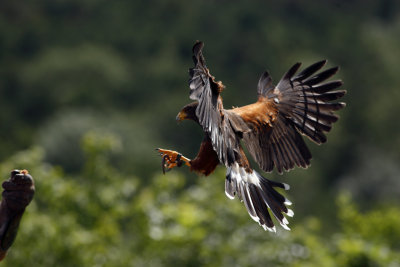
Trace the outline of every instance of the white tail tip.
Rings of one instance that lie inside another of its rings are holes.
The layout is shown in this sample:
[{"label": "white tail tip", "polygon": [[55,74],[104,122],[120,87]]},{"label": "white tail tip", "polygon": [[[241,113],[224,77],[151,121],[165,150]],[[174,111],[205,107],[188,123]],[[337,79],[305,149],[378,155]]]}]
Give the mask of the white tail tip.
[{"label": "white tail tip", "polygon": [[282,223],[280,223],[282,227],[286,230],[290,231],[291,230],[286,224]]},{"label": "white tail tip", "polygon": [[272,228],[265,226],[267,225],[262,225],[262,226],[266,232],[267,229],[270,233],[271,232],[276,233],[276,228],[274,225]]},{"label": "white tail tip", "polygon": [[292,202],[286,198],[285,199],[284,204],[287,205],[292,205]]},{"label": "white tail tip", "polygon": [[290,190],[290,185],[285,183],[281,183],[284,185],[284,190]]},{"label": "white tail tip", "polygon": [[294,216],[294,214],[293,210],[289,209],[288,210],[287,214],[286,212],[287,216],[292,217]]},{"label": "white tail tip", "polygon": [[230,199],[232,200],[236,197],[232,196],[225,191],[226,196]]}]

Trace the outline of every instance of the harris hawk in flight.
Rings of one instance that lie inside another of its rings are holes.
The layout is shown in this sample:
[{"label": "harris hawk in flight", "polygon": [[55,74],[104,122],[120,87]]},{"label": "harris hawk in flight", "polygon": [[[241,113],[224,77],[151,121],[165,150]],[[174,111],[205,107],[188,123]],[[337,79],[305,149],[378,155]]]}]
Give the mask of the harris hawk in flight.
[{"label": "harris hawk in flight", "polygon": [[270,212],[284,229],[290,230],[285,215],[291,217],[295,214],[287,206],[292,204],[274,188],[290,189],[289,185],[267,179],[251,167],[241,145],[241,141],[255,161],[263,171],[270,172],[275,168],[280,173],[291,170],[296,166],[307,168],[310,164],[311,154],[303,139],[302,134],[319,145],[327,141],[325,133],[330,131],[333,123],[339,119],[333,112],[345,107],[345,103],[335,101],[345,95],[346,90],[335,90],[343,84],[341,80],[325,81],[339,71],[337,66],[320,72],[327,61],[323,60],[315,63],[298,73],[301,63],[294,64],[281,79],[277,85],[273,85],[269,72],[262,73],[257,86],[258,101],[250,105],[229,109],[225,109],[220,95],[225,86],[211,75],[202,53],[204,43],[197,41],[193,47],[193,55],[194,67],[189,69],[190,98],[193,102],[183,107],[176,117],[177,121],[192,120],[201,126],[204,132],[204,137],[197,156],[192,160],[175,151],[163,149],[156,149],[161,153],[163,173],[177,166],[188,165],[191,170],[206,176],[213,172],[219,163],[226,166],[225,192],[228,198],[233,199],[237,197],[243,202],[251,218],[258,222],[265,230],[276,231]]}]

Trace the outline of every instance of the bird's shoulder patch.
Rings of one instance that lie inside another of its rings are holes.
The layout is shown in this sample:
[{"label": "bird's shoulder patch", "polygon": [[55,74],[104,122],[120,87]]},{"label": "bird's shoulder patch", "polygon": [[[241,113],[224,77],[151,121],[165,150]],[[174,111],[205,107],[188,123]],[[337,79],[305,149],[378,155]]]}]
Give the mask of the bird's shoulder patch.
[{"label": "bird's shoulder patch", "polygon": [[251,124],[259,127],[267,125],[273,128],[273,124],[277,119],[278,110],[275,103],[269,99],[262,97],[260,97],[258,101],[252,104],[232,109],[232,112],[240,116],[247,124]]}]

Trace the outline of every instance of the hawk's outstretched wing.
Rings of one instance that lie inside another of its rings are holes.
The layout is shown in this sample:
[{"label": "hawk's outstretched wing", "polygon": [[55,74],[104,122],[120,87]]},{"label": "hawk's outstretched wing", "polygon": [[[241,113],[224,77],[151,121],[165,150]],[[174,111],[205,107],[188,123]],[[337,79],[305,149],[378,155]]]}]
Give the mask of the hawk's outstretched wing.
[{"label": "hawk's outstretched wing", "polygon": [[204,58],[202,54],[202,49],[204,45],[202,42],[196,42],[193,48],[193,59],[195,66],[189,70],[190,77],[189,81],[190,93],[190,99],[198,101],[198,105],[196,111],[196,115],[202,128],[209,136],[212,142],[213,147],[222,163],[227,166],[231,165],[237,158],[239,153],[240,137],[244,132],[249,131],[248,127],[239,116],[231,112],[224,110],[220,94],[224,88],[222,82],[216,82],[214,77],[210,73],[206,66]]},{"label": "hawk's outstretched wing", "polygon": [[300,134],[304,135],[318,144],[326,142],[325,132],[331,131],[332,124],[339,119],[333,112],[346,106],[341,102],[331,102],[342,97],[347,92],[343,90],[332,91],[343,84],[340,80],[328,82],[323,82],[336,73],[339,68],[335,67],[316,74],[314,74],[326,64],[326,60],[314,64],[295,75],[301,63],[296,63],[283,77],[275,88],[272,84],[271,78],[267,72],[263,73],[258,84],[258,101],[253,104],[231,110],[243,118],[252,130],[244,135],[244,140],[249,152],[263,170],[269,173],[275,166],[280,174],[284,170],[291,170],[295,165],[305,168],[310,165],[311,154]]}]

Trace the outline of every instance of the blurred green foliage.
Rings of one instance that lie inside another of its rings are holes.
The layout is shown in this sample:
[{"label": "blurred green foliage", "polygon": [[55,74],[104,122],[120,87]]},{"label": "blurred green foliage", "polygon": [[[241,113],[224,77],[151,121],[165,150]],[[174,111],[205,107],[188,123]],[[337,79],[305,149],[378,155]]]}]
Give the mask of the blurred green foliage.
[{"label": "blurred green foliage", "polygon": [[5,266],[164,266],[168,265],[189,266],[288,266],[398,266],[400,262],[400,244],[399,239],[400,209],[394,205],[362,213],[346,193],[337,197],[339,227],[330,234],[323,233],[322,219],[312,216],[300,222],[294,218],[291,233],[279,228],[277,234],[268,233],[250,219],[241,203],[227,199],[223,193],[223,170],[219,170],[215,175],[192,182],[177,172],[165,176],[161,174],[153,176],[150,183],[143,183],[138,177],[125,175],[110,165],[109,158],[110,152],[119,147],[118,139],[111,135],[90,132],[82,138],[86,159],[83,173],[77,176],[65,175],[60,169],[43,162],[43,150],[36,148],[18,153],[2,164],[0,171],[4,177],[12,166],[27,166],[36,176],[37,195],[25,215],[16,241],[5,261]]},{"label": "blurred green foliage", "polygon": [[[5,179],[13,168],[27,168],[37,182],[37,193],[24,218],[16,241],[4,263],[8,266],[155,266],[159,265],[210,266],[399,266],[400,170],[400,127],[397,116],[400,112],[400,49],[400,2],[396,0],[266,1],[181,0],[151,1],[59,0],[19,1],[3,0],[0,5],[0,173]],[[347,108],[340,112],[341,118],[328,135],[328,142],[319,147],[309,143],[314,158],[308,170],[297,169],[282,176],[272,172],[268,177],[288,183],[293,187],[288,196],[294,203],[295,216],[291,221],[292,231],[271,235],[251,221],[241,203],[227,199],[223,191],[224,167],[208,178],[200,178],[183,168],[161,176],[160,159],[153,149],[159,147],[177,150],[190,158],[195,156],[202,138],[201,129],[191,123],[175,124],[175,115],[188,101],[187,70],[191,65],[191,47],[197,39],[205,42],[204,54],[212,74],[228,87],[223,94],[225,107],[244,105],[256,100],[256,85],[260,74],[267,69],[277,81],[292,64],[299,61],[306,65],[327,57],[329,66],[339,65],[342,69],[337,76],[345,82]]]}]

